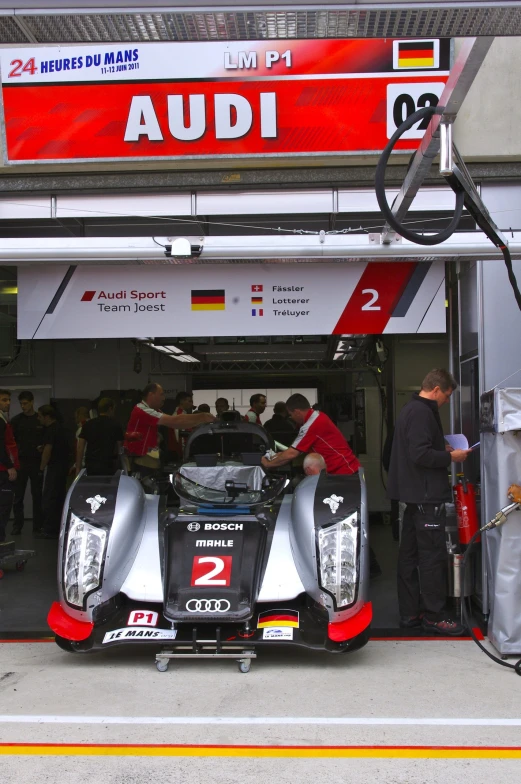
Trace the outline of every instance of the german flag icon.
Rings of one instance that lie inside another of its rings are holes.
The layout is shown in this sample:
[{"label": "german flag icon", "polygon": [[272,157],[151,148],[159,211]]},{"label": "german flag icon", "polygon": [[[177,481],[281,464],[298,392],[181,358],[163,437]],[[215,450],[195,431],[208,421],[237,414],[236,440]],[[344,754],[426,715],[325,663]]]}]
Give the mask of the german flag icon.
[{"label": "german flag icon", "polygon": [[265,611],[259,614],[257,624],[257,629],[275,627],[275,628],[288,627],[299,628],[299,615],[298,611],[282,609],[280,610]]},{"label": "german flag icon", "polygon": [[397,46],[395,51],[394,64],[394,68],[401,69],[411,69],[434,68],[438,67],[439,55],[439,41],[428,40],[426,41],[404,41],[394,42]]},{"label": "german flag icon", "polygon": [[225,290],[191,290],[191,311],[225,310]]}]

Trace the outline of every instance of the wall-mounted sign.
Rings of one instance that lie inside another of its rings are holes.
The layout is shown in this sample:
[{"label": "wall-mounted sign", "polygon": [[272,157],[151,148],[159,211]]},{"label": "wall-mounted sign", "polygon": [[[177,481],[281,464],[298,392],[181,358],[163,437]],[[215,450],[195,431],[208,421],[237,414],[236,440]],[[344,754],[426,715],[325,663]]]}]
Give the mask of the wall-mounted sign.
[{"label": "wall-mounted sign", "polygon": [[433,333],[446,331],[444,262],[407,262],[356,262],[345,264],[221,265],[130,267],[66,267],[62,266],[20,267],[18,271],[18,337],[23,339],[136,337],[269,335]]},{"label": "wall-mounted sign", "polygon": [[[450,40],[348,40],[317,40],[99,45],[8,49],[0,50],[4,119],[4,149],[7,163],[130,160],[231,156],[243,157],[370,153],[381,151],[399,123],[419,107],[436,104],[447,80],[450,64]],[[397,144],[397,149],[414,150],[425,129],[418,124]]]}]

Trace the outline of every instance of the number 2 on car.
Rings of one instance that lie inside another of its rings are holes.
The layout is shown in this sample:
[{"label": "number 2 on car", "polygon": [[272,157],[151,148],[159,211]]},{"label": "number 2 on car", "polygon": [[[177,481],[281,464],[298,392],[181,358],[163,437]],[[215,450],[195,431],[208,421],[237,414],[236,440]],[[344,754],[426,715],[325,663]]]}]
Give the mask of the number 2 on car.
[{"label": "number 2 on car", "polygon": [[208,556],[194,556],[192,569],[191,586],[202,587],[202,586],[215,587],[230,587],[232,563],[232,556],[228,555],[218,556]]}]

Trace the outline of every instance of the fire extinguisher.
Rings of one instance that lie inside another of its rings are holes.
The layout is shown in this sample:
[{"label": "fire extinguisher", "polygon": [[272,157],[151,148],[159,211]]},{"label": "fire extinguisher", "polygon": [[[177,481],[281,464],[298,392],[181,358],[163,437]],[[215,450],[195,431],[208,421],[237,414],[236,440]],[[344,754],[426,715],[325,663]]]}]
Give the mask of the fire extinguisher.
[{"label": "fire extinguisher", "polygon": [[[473,535],[477,533],[479,529],[479,524],[476,505],[476,497],[475,486],[471,483],[466,481],[463,473],[457,474],[458,482],[453,488],[458,527],[459,539],[460,545],[468,545]],[[477,536],[476,541],[481,539]]]}]

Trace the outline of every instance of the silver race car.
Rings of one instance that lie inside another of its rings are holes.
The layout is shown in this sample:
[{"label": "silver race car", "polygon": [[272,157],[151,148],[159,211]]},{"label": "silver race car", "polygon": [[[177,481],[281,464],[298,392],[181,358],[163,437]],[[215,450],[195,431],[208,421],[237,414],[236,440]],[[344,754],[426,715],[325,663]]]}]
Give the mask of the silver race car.
[{"label": "silver race car", "polygon": [[245,673],[262,646],[294,645],[338,654],[362,647],[368,640],[372,611],[368,596],[369,568],[368,517],[363,471],[353,476],[321,474],[304,478],[290,493],[286,474],[265,473],[259,461],[272,446],[269,435],[259,426],[241,421],[235,412],[228,412],[218,422],[197,427],[187,441],[184,465],[170,478],[181,505],[174,512],[166,506],[166,495],[146,493],[141,480],[122,471],[106,477],[80,475],[67,494],[59,541],[58,585],[59,599],[51,608],[47,619],[59,646],[74,653],[139,642],[153,647],[158,670],[165,671],[172,657],[234,658]]}]

